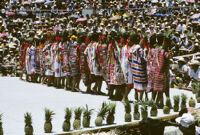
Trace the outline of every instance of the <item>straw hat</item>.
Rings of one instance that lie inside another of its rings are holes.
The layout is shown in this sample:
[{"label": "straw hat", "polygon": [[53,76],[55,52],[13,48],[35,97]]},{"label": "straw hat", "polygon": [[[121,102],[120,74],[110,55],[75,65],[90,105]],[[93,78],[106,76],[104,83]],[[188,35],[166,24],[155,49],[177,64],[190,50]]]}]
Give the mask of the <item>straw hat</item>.
[{"label": "straw hat", "polygon": [[197,60],[192,60],[190,63],[190,65],[200,65],[200,62]]},{"label": "straw hat", "polygon": [[186,62],[184,58],[182,57],[178,59],[178,62]]}]

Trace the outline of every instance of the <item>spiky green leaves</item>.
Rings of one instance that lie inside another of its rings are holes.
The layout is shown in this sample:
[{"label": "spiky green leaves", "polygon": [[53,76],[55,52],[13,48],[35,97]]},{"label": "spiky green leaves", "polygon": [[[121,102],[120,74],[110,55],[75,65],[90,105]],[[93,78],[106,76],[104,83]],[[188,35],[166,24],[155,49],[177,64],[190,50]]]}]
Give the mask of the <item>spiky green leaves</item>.
[{"label": "spiky green leaves", "polygon": [[166,99],[166,107],[167,105],[170,109],[172,107],[170,98],[168,96]]},{"label": "spiky green leaves", "polygon": [[32,117],[31,113],[28,112],[24,114],[25,122],[26,127],[27,126],[31,126],[32,124]]},{"label": "spiky green leaves", "polygon": [[139,110],[139,103],[135,103],[134,106],[134,112],[138,112]]},{"label": "spiky green leaves", "polygon": [[114,103],[110,103],[108,106],[108,114],[110,115],[114,115],[115,113],[116,108],[116,104]]},{"label": "spiky green leaves", "polygon": [[125,106],[125,111],[126,113],[130,113],[131,111],[131,106],[128,100],[125,102],[124,108]]},{"label": "spiky green leaves", "polygon": [[65,121],[70,121],[72,114],[72,109],[68,108],[66,108],[65,111]]},{"label": "spiky green leaves", "polygon": [[173,95],[174,102],[175,104],[179,104],[180,100],[180,99],[179,95],[175,95],[174,97]]},{"label": "spiky green leaves", "polygon": [[95,109],[89,109],[87,103],[86,106],[83,110],[83,117],[91,117],[92,113],[94,110]]},{"label": "spiky green leaves", "polygon": [[74,110],[75,118],[76,120],[80,120],[81,118],[81,117],[83,110],[81,107],[79,107]]},{"label": "spiky green leaves", "polygon": [[45,121],[47,122],[51,122],[52,118],[55,114],[54,111],[50,111],[52,110],[46,108],[45,111]]},{"label": "spiky green leaves", "polygon": [[184,94],[182,94],[181,97],[181,109],[187,108],[186,107],[187,96]]},{"label": "spiky green leaves", "polygon": [[0,122],[2,122],[2,120],[3,114],[0,114]]},{"label": "spiky green leaves", "polygon": [[105,101],[104,103],[103,101],[102,106],[97,115],[97,117],[102,117],[103,121],[104,120],[106,115],[107,115],[108,111],[108,106]]}]

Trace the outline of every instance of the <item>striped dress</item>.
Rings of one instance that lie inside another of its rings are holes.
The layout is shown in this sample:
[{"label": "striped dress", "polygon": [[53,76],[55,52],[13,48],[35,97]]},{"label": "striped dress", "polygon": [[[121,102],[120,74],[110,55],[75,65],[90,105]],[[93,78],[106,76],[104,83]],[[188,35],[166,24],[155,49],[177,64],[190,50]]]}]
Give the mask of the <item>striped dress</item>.
[{"label": "striped dress", "polygon": [[131,68],[133,77],[134,89],[136,89],[138,91],[142,91],[146,90],[147,86],[147,80],[146,65],[145,54],[142,48],[138,45],[134,46],[133,46],[130,51],[129,61],[131,64]]},{"label": "striped dress", "polygon": [[169,89],[169,65],[168,52],[164,51],[164,49],[160,48],[159,48],[155,50],[155,54],[156,58],[154,60],[155,75],[154,80],[154,91],[162,92],[170,90]]}]

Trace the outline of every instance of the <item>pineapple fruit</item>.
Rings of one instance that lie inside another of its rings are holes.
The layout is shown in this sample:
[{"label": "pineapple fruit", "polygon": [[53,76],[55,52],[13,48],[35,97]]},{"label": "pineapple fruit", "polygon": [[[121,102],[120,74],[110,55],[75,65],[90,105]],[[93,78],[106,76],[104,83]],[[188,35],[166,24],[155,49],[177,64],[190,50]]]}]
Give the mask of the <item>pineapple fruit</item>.
[{"label": "pineapple fruit", "polygon": [[179,111],[179,107],[180,97],[177,95],[176,95],[173,97],[174,101],[174,108],[173,106],[174,112],[178,112]]},{"label": "pineapple fruit", "polygon": [[28,112],[24,114],[25,122],[25,130],[24,128],[25,132],[25,135],[33,135],[33,131],[32,122],[32,118],[31,113],[28,113]]},{"label": "pineapple fruit", "polygon": [[146,104],[143,104],[141,108],[141,111],[142,119],[144,119],[148,117],[148,109]]},{"label": "pineapple fruit", "polygon": [[116,104],[114,103],[110,103],[108,106],[108,114],[106,120],[107,124],[113,124],[115,119],[114,115],[115,113],[116,108]]},{"label": "pineapple fruit", "polygon": [[200,103],[200,99],[197,98],[200,98],[200,83],[197,83],[195,87],[196,89],[196,98],[198,103]]},{"label": "pineapple fruit", "polygon": [[200,104],[200,97],[199,97],[196,99],[198,104],[199,102]]},{"label": "pineapple fruit", "polygon": [[73,123],[73,127],[76,131],[77,130],[81,129],[81,117],[83,110],[83,109],[79,107],[75,109],[75,111],[74,109],[75,119]]},{"label": "pineapple fruit", "polygon": [[83,115],[83,119],[82,123],[83,127],[88,128],[90,127],[90,123],[92,112],[94,109],[90,109],[89,111],[88,106],[87,104],[86,107],[84,110]]},{"label": "pineapple fruit", "polygon": [[163,113],[165,114],[169,114],[170,112],[170,108],[169,107],[165,105],[163,108]]},{"label": "pineapple fruit", "polygon": [[134,113],[133,114],[134,120],[140,120],[139,106],[138,102],[137,104],[136,102],[134,105]]},{"label": "pineapple fruit", "polygon": [[2,122],[2,118],[3,114],[0,114],[0,135],[3,135],[3,131]]},{"label": "pineapple fruit", "polygon": [[72,111],[70,108],[66,108],[65,111],[65,119],[62,126],[63,131],[70,131],[71,126],[70,119],[71,121]]},{"label": "pineapple fruit", "polygon": [[171,101],[169,97],[167,97],[166,100],[166,106],[167,106],[171,109],[172,108]]},{"label": "pineapple fruit", "polygon": [[182,94],[181,97],[181,110],[185,108],[186,108],[187,96],[184,94]]},{"label": "pineapple fruit", "polygon": [[197,89],[196,88],[198,84],[194,82],[192,84],[192,93],[195,94],[196,94]]},{"label": "pineapple fruit", "polygon": [[195,100],[191,97],[189,101],[189,107],[195,107],[196,105],[196,104]]},{"label": "pineapple fruit", "polygon": [[103,101],[102,106],[97,115],[97,117],[95,121],[95,125],[98,126],[102,126],[103,122],[103,119],[104,121],[106,114],[107,116],[108,109],[108,105],[104,102]]},{"label": "pineapple fruit", "polygon": [[150,111],[150,115],[153,116],[157,116],[158,112],[157,108],[158,110],[158,108],[156,104],[154,103],[152,106],[151,110]]},{"label": "pineapple fruit", "polygon": [[124,106],[125,108],[125,113],[126,111],[125,116],[125,122],[131,122],[132,118],[131,113],[130,115],[131,110],[131,106],[128,100],[127,100]]},{"label": "pineapple fruit", "polygon": [[51,133],[52,131],[52,122],[51,124],[52,118],[55,114],[54,112],[49,109],[45,109],[45,120],[44,129],[45,133]]}]

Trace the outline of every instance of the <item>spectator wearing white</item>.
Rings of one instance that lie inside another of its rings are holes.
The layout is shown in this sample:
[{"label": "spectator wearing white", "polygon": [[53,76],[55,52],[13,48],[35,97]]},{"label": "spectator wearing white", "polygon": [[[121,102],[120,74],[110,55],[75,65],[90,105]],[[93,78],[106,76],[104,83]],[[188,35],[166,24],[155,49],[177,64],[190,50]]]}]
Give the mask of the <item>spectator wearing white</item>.
[{"label": "spectator wearing white", "polygon": [[200,62],[197,60],[192,60],[190,64],[189,75],[193,80],[194,78],[194,81],[200,81]]}]

